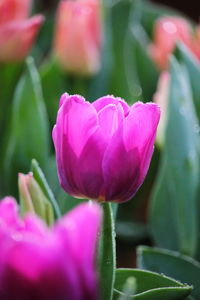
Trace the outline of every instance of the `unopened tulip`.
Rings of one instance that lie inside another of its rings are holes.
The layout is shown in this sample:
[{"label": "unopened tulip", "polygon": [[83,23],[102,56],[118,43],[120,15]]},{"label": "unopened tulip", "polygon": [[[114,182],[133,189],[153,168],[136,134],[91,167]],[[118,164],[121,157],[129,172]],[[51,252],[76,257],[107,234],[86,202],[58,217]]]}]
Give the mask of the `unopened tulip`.
[{"label": "unopened tulip", "polygon": [[160,106],[161,112],[161,116],[160,121],[158,127],[157,136],[156,140],[159,146],[161,147],[164,145],[165,131],[167,120],[168,103],[169,91],[169,86],[170,76],[168,72],[167,71],[163,71],[160,75],[160,78],[159,78],[157,90],[154,96],[154,102],[158,104]]},{"label": "unopened tulip", "polygon": [[66,71],[81,75],[90,75],[95,73],[99,70],[100,66],[101,38],[102,39],[102,28],[100,13],[100,0],[61,0],[58,8],[56,26],[55,32],[54,49],[55,54],[62,68]]},{"label": "unopened tulip", "polygon": [[28,19],[31,6],[32,0],[1,0],[0,3],[0,62],[18,62],[24,60],[31,48],[34,42],[39,29],[43,21],[43,16],[37,15]]},{"label": "unopened tulip", "polygon": [[100,207],[96,204],[92,203],[84,204],[78,206],[61,219],[50,229],[35,215],[27,215],[22,219],[19,217],[17,204],[13,198],[7,197],[0,202],[0,299],[5,300],[73,300],[94,300],[98,299],[98,290],[97,275],[95,269],[95,250],[101,215]]},{"label": "unopened tulip", "polygon": [[53,224],[54,220],[54,216],[53,209],[49,201],[46,197],[38,183],[34,178],[32,173],[25,174],[19,173],[18,178],[19,193],[20,199],[20,204],[21,212],[23,215],[28,212],[31,212],[36,214],[39,216],[49,225]]},{"label": "unopened tulip", "polygon": [[123,202],[129,200],[136,192],[142,183],[147,173],[153,152],[157,126],[159,121],[160,113],[158,106],[153,103],[144,104],[139,101],[130,107],[123,99],[110,96],[106,96],[99,99],[92,103],[86,102],[83,97],[77,95],[69,96],[65,93],[61,98],[56,124],[53,130],[53,138],[56,154],[58,173],[61,185],[66,192],[78,198],[84,198],[95,199],[99,201],[106,201]]},{"label": "unopened tulip", "polygon": [[193,34],[192,29],[189,23],[185,19],[178,17],[162,17],[155,23],[154,32],[154,40],[152,45],[150,45],[149,51],[153,59],[161,70],[167,68],[170,54],[172,53],[175,47],[177,42],[181,42],[185,44],[191,51],[195,55],[194,47]]}]

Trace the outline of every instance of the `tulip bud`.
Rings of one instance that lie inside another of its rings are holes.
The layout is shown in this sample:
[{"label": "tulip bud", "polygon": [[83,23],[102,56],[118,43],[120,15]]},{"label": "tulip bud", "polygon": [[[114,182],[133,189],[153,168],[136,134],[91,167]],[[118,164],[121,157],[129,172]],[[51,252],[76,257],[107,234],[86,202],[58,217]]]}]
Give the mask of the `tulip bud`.
[{"label": "tulip bud", "polygon": [[168,103],[169,91],[169,86],[170,76],[168,72],[164,71],[163,71],[160,76],[156,93],[154,95],[154,102],[160,106],[161,112],[161,116],[160,121],[158,127],[157,136],[156,140],[159,146],[163,148],[165,136],[165,132],[167,120]]},{"label": "tulip bud", "polygon": [[0,3],[0,62],[8,63],[9,62],[19,62],[25,59],[33,44],[39,29],[44,19],[42,15],[37,15],[29,19],[28,18],[31,5],[31,0],[2,0]]},{"label": "tulip bud", "polygon": [[58,173],[61,185],[66,192],[76,197],[94,199],[101,201],[123,202],[132,198],[144,180],[147,173],[153,152],[157,126],[159,121],[160,114],[159,107],[153,103],[144,104],[139,101],[130,107],[123,99],[110,96],[106,96],[99,99],[92,103],[86,102],[83,97],[76,95],[71,96],[64,94],[61,98],[61,105],[58,112],[56,124],[53,130],[53,138],[56,154]]},{"label": "tulip bud", "polygon": [[90,75],[96,73],[100,68],[100,55],[101,49],[102,29],[100,11],[100,0],[61,0],[58,8],[56,26],[55,32],[54,49],[55,54],[62,69],[75,74],[82,75]]},{"label": "tulip bud", "polygon": [[18,179],[19,190],[20,198],[20,203],[22,215],[23,215],[27,212],[30,212],[35,213],[43,219],[48,225],[52,225],[54,222],[54,216],[53,209],[50,203],[44,194],[36,180],[34,178],[32,174],[33,173],[30,173],[26,175],[20,173]]},{"label": "tulip bud", "polygon": [[150,45],[149,50],[150,54],[160,70],[168,68],[168,64],[169,56],[173,51],[177,42],[180,41],[186,45],[190,50],[193,50],[192,29],[189,23],[185,19],[178,17],[162,17],[155,22],[154,33],[154,42]]}]

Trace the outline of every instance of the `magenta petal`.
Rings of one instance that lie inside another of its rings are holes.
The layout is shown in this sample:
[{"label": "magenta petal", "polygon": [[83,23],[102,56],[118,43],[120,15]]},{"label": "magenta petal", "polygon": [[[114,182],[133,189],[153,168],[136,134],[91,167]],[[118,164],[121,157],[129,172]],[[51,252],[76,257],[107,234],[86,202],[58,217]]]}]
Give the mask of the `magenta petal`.
[{"label": "magenta petal", "polygon": [[7,225],[13,228],[17,228],[20,224],[20,222],[18,216],[18,207],[16,201],[13,197],[5,197],[0,203],[0,219]]},{"label": "magenta petal", "polygon": [[[80,292],[77,290],[79,279],[77,267],[70,254],[70,249],[65,256],[60,245],[59,240],[53,239],[51,243],[50,237],[47,236],[41,243],[29,242],[23,242],[15,243],[7,255],[7,261],[3,277],[4,284],[3,289],[4,294],[8,300],[15,299],[19,300],[23,299],[25,300],[29,299],[44,300],[66,299],[66,295],[70,295],[75,299],[80,299]],[[76,268],[76,274],[73,273]]]},{"label": "magenta petal", "polygon": [[103,134],[107,140],[108,139],[111,138],[114,133],[117,129],[119,125],[119,121],[121,121],[122,121],[123,117],[122,115],[120,120],[119,116],[119,112],[117,106],[113,105],[114,104],[109,104],[100,110],[98,114],[99,120],[99,126],[101,127]]},{"label": "magenta petal", "polygon": [[144,104],[141,102],[136,102],[131,108],[129,114],[125,120],[124,127],[124,141],[127,151],[136,147],[137,147],[140,152],[144,150],[142,149],[155,133],[156,131],[160,116],[160,109],[156,104],[152,103],[148,103]]},{"label": "magenta petal", "polygon": [[101,194],[102,188],[103,190],[104,180],[102,170],[102,163],[103,157],[107,143],[106,139],[104,138],[103,133],[99,127],[89,139],[84,148],[78,161],[77,174],[79,178],[79,189],[87,198],[92,199],[98,199]]},{"label": "magenta petal", "polygon": [[60,108],[65,102],[66,101],[68,100],[69,96],[69,94],[68,93],[64,93],[64,95],[63,93],[60,99],[59,106]]},{"label": "magenta petal", "polygon": [[66,248],[66,252],[68,252],[69,247],[66,243],[67,241],[64,237],[68,237],[70,240],[70,246],[74,255],[74,260],[78,262],[79,267],[79,271],[82,275],[82,284],[85,290],[83,300],[92,299],[94,300],[98,298],[97,293],[95,297],[95,290],[97,290],[96,280],[95,263],[94,259],[96,247],[98,233],[100,228],[101,216],[101,211],[100,206],[93,202],[88,202],[90,203],[80,205],[74,209],[63,218],[59,222],[56,227],[56,231],[61,235],[63,244]]},{"label": "magenta petal", "polygon": [[[108,201],[122,202],[130,199],[136,191],[138,186],[139,172],[139,155],[137,149],[134,149],[128,152],[126,150],[123,141],[122,131],[117,133],[116,133],[106,151],[103,161],[103,170],[105,185],[105,200]],[[132,190],[130,191],[131,186]]]},{"label": "magenta petal", "polygon": [[110,96],[109,95],[100,98],[92,103],[96,110],[98,112],[106,106],[110,104],[118,105],[120,103],[123,108],[125,117],[128,114],[130,109],[127,103],[122,99],[118,97]]},{"label": "magenta petal", "polygon": [[139,102],[132,106],[129,115],[125,118],[122,129],[113,136],[105,153],[103,161],[103,170],[105,185],[105,197],[106,201],[113,201],[122,202],[130,199],[137,191],[143,181],[149,166],[153,151],[153,145],[155,140],[155,136],[160,114],[158,106],[154,104],[143,104]]},{"label": "magenta petal", "polygon": [[59,110],[56,125],[53,130],[53,138],[56,152],[58,171],[61,185],[62,185],[66,192],[75,195],[81,195],[77,190],[78,183],[76,173],[76,167],[78,167],[78,160],[85,145],[92,134],[97,128],[98,121],[96,112],[92,105],[85,101],[82,97],[78,96],[69,96],[65,95],[66,99],[63,102]]},{"label": "magenta petal", "polygon": [[[22,226],[14,231],[7,231],[0,241],[0,299],[11,300],[65,300],[67,299],[80,300],[98,299],[98,294],[97,277],[95,265],[95,250],[101,218],[101,209],[97,204],[93,203],[80,205],[59,221],[53,229],[46,229],[44,225],[40,220],[33,216],[27,216],[25,220],[21,220]],[[41,227],[45,230],[45,234],[41,234]],[[0,218],[1,223],[4,219],[3,213]],[[5,210],[5,218],[7,218],[7,214]],[[2,228],[0,225],[0,233]]]},{"label": "magenta petal", "polygon": [[140,156],[140,174],[141,172],[140,178],[141,184],[148,170],[151,159],[153,152],[156,132],[160,117],[160,109],[156,104],[152,103],[148,103],[144,104],[140,102],[136,102],[131,108],[130,113],[127,117],[124,124],[124,140],[125,146],[127,151],[137,148]]}]

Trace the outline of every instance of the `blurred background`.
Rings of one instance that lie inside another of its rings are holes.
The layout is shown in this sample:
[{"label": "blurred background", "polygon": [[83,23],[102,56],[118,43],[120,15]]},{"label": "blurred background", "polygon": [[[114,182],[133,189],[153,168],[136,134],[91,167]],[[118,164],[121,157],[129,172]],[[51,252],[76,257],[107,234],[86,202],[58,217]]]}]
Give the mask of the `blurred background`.
[{"label": "blurred background", "polygon": [[[131,0],[102,1],[103,13],[103,41],[97,50],[100,68],[91,74],[84,74],[63,68],[63,59],[68,51],[68,43],[64,40],[65,34],[60,30],[56,30],[59,22],[59,15],[57,11],[60,1],[50,0],[36,0],[31,15],[42,13],[45,18],[31,52],[33,59],[24,60],[17,65],[2,63],[1,82],[3,88],[7,84],[9,93],[4,95],[1,89],[3,95],[5,108],[2,115],[2,129],[6,125],[7,129],[2,131],[1,141],[4,146],[1,150],[0,174],[1,196],[8,194],[18,197],[17,184],[17,172],[29,172],[31,158],[36,158],[44,172],[59,204],[63,214],[79,202],[61,191],[57,176],[54,150],[51,139],[51,130],[55,122],[60,95],[66,91],[70,94],[81,94],[89,101],[93,101],[104,95],[110,94],[124,98],[130,105],[139,100],[146,102],[153,101],[156,93],[159,89],[159,79],[164,68],[174,80],[167,83],[167,89],[171,91],[165,96],[171,104],[169,112],[171,123],[167,125],[168,131],[162,133],[167,142],[165,147],[157,142],[149,171],[144,183],[134,198],[127,203],[119,205],[116,224],[117,234],[117,248],[118,266],[131,267],[136,265],[136,247],[142,244],[162,247],[178,251],[196,258],[200,250],[199,231],[199,184],[200,156],[198,147],[199,143],[200,96],[199,85],[200,66],[193,54],[200,56],[199,46],[195,44],[194,54],[181,46],[175,47],[176,41],[185,42],[184,40],[173,36],[174,31],[165,30],[166,38],[161,35],[165,24],[159,27],[158,20],[166,16],[175,20],[170,29],[177,25],[176,20],[183,16],[181,30],[182,39],[182,30],[191,41],[197,33],[200,9],[200,4],[198,0],[185,1],[165,0],[161,1]],[[159,40],[161,45],[161,53],[173,54],[172,62],[162,69],[150,50],[160,47]],[[56,44],[60,41],[63,37],[63,43],[60,47],[61,51],[57,53]],[[173,47],[168,51],[168,41],[171,33]],[[180,98],[184,107],[178,110],[180,103],[175,102]],[[189,121],[184,111],[190,112]],[[8,108],[8,103],[12,104],[12,112]],[[158,35],[155,29],[158,23]],[[169,113],[164,110],[163,115]],[[171,186],[175,182],[177,186]]]}]

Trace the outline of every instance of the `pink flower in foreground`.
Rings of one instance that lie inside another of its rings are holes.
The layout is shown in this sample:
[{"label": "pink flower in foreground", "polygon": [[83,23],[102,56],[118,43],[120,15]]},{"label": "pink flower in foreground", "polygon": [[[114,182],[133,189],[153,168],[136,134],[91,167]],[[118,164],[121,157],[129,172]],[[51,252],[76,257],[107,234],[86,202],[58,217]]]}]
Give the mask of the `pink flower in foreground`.
[{"label": "pink flower in foreground", "polygon": [[157,126],[159,121],[160,113],[158,106],[153,103],[149,103],[145,104],[138,102],[129,107],[124,100],[110,96],[106,96],[99,99],[92,103],[86,102],[83,97],[77,95],[69,96],[65,93],[61,98],[56,124],[53,130],[53,137],[56,153],[58,172],[60,183],[66,192],[76,197],[82,198],[96,199],[100,201],[108,201],[123,202],[129,200],[136,192],[142,183],[147,173],[153,152]]},{"label": "pink flower in foreground", "polygon": [[157,135],[157,141],[160,146],[163,146],[164,142],[165,135],[165,131],[167,120],[168,103],[169,91],[170,76],[168,72],[167,71],[163,71],[160,75],[160,77],[159,79],[156,93],[154,95],[154,102],[158,104],[160,106],[161,112],[161,118],[158,126]]},{"label": "pink flower in foreground", "polygon": [[53,228],[49,229],[45,225],[39,218],[34,215],[26,215],[23,220],[19,218],[17,204],[13,198],[7,197],[2,200],[0,204],[0,299],[5,300],[83,300],[89,300],[98,299],[98,295],[97,278],[95,270],[95,250],[97,235],[99,229],[101,214],[100,207],[96,204],[92,203],[80,205],[74,209],[60,220]]},{"label": "pink flower in foreground", "polygon": [[[151,43],[149,50],[152,57],[160,69],[166,69],[168,66],[169,55],[174,51],[175,46],[178,41],[184,43],[191,51],[197,58],[197,52],[195,44],[196,43],[193,34],[192,29],[189,23],[185,19],[178,17],[162,17],[155,22],[154,33],[154,40],[152,45]],[[200,49],[200,45],[198,45],[199,50]]]},{"label": "pink flower in foreground", "polygon": [[78,74],[85,75],[89,75],[95,73],[99,70],[100,66],[101,38],[102,40],[102,28],[100,12],[101,11],[100,4],[100,0],[61,0],[58,9],[56,27],[55,32],[54,51],[62,68],[67,71]]},{"label": "pink flower in foreground", "polygon": [[33,44],[39,29],[43,21],[43,17],[41,15],[37,15],[29,19],[29,14],[31,6],[32,0],[1,0],[0,3],[0,62],[15,62],[22,61],[27,55],[31,48]]}]

